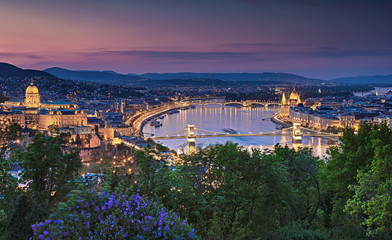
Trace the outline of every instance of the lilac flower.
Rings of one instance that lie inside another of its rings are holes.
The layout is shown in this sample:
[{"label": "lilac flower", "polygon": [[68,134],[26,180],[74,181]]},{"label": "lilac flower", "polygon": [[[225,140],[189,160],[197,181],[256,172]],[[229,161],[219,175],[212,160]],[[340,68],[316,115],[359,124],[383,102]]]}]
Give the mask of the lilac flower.
[{"label": "lilac flower", "polygon": [[37,231],[36,224],[33,224],[32,227],[33,232],[36,232]]},{"label": "lilac flower", "polygon": [[[64,206],[61,207],[58,212],[53,213],[48,220],[44,221],[47,225],[44,229],[37,227],[45,225],[43,223],[32,226],[38,230],[33,232],[38,235],[31,238],[34,239],[43,239],[36,237],[40,234],[43,236],[50,235],[50,239],[63,239],[69,236],[79,236],[83,239],[95,238],[106,239],[110,238],[113,239],[121,238],[134,239],[150,239],[155,236],[157,238],[165,237],[171,239],[191,238],[195,236],[194,231],[183,221],[175,214],[160,207],[155,203],[144,199],[138,194],[132,195],[128,198],[121,194],[117,195],[106,193],[98,194],[93,191],[85,191],[78,192],[74,191],[72,199],[68,199]],[[78,204],[82,202],[85,203],[89,202],[89,205],[93,211],[82,207],[86,204]],[[77,220],[80,220],[78,225]]]}]

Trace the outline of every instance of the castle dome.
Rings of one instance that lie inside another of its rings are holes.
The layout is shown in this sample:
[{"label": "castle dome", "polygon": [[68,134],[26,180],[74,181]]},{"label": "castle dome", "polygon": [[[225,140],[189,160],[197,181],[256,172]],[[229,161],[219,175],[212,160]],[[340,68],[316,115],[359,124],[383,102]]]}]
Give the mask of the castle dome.
[{"label": "castle dome", "polygon": [[27,87],[26,92],[26,94],[39,94],[39,91],[37,87],[32,83]]}]

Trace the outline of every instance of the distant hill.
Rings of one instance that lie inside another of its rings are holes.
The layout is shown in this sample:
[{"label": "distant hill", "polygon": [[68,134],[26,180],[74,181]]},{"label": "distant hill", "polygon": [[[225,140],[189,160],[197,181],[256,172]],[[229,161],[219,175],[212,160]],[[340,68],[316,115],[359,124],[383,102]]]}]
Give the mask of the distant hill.
[{"label": "distant hill", "polygon": [[50,68],[44,70],[44,71],[53,75],[60,78],[74,80],[84,81],[105,84],[125,85],[133,83],[135,81],[141,79],[136,76],[125,75],[119,74],[113,71],[84,71],[82,70],[76,71],[64,69],[62,68],[54,67]]},{"label": "distant hill", "polygon": [[[296,75],[292,74],[284,73],[280,73],[264,72],[262,73],[215,73],[213,78],[219,79],[225,81],[254,81],[273,82],[298,83],[304,84],[308,83],[319,83],[323,80],[311,79]],[[178,79],[212,79],[212,73],[201,73],[183,72],[181,73],[149,73],[138,75],[139,77],[143,78],[159,80]],[[131,75],[135,74],[128,74]]]},{"label": "distant hill", "polygon": [[[169,85],[188,85],[197,86],[210,85],[211,83],[207,81],[199,81],[202,79],[207,80],[213,77],[212,73],[194,73],[190,72],[172,73],[148,73],[139,75],[131,73],[124,75],[111,71],[76,71],[55,67],[43,70],[46,72],[60,78],[109,84],[116,84],[120,85],[133,84],[139,85],[143,82],[150,85],[154,83],[153,81],[147,82],[137,80],[144,80],[148,79],[153,80],[162,80]],[[215,73],[213,78],[217,81],[234,82],[258,82],[264,84],[319,84],[324,81],[316,79],[312,79],[292,74],[284,73],[277,73],[266,72],[262,73]],[[186,80],[192,79],[195,82],[184,81],[180,81],[181,79]],[[156,84],[162,85],[164,83],[156,82]],[[168,82],[169,79],[172,82]]]},{"label": "distant hill", "polygon": [[47,78],[56,78],[56,77],[47,72],[36,70],[28,70],[30,69],[25,70],[10,64],[6,63],[0,63],[0,77],[3,78],[38,78],[42,77]]},{"label": "distant hill", "polygon": [[392,75],[375,75],[373,76],[365,76],[349,77],[332,79],[332,81],[342,84],[347,84],[366,85],[375,85],[392,86]]},{"label": "distant hill", "polygon": [[[33,78],[34,84],[38,87],[41,94],[42,100],[46,100],[67,99],[70,95],[85,98],[96,98],[107,99],[109,96],[115,98],[127,98],[131,96],[139,97],[143,94],[137,91],[142,89],[131,86],[103,84],[93,82],[81,81],[77,81],[69,79],[62,79],[43,71],[35,70],[25,70],[7,63],[0,63],[0,92],[6,96],[12,98],[24,96],[26,87],[30,84]],[[0,102],[6,99],[0,94]]]},{"label": "distant hill", "polygon": [[151,87],[178,87],[176,86],[185,87],[197,87],[210,86],[215,85],[213,86],[219,87],[228,86],[228,83],[224,81],[216,79],[213,82],[212,79],[203,79],[199,78],[201,79],[177,79],[157,80],[147,79],[139,80],[133,84],[136,86]]}]

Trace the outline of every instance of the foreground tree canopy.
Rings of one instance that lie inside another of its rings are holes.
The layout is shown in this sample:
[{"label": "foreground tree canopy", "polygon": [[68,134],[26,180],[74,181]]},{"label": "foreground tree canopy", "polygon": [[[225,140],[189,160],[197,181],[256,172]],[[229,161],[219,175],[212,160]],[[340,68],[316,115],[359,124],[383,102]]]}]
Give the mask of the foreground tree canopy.
[{"label": "foreground tree canopy", "polygon": [[[306,148],[297,150],[277,145],[271,150],[263,152],[256,150],[250,152],[232,143],[212,146],[200,150],[191,156],[182,156],[182,162],[170,167],[166,162],[153,159],[148,149],[144,151],[138,151],[131,156],[135,161],[117,169],[102,165],[104,184],[86,187],[79,173],[81,164],[76,150],[65,147],[60,139],[37,135],[30,146],[23,150],[12,150],[12,140],[5,141],[1,153],[0,202],[0,239],[79,239],[156,239],[320,239],[392,239],[392,132],[386,125],[373,125],[365,122],[357,133],[350,129],[345,130],[340,146],[329,149],[329,157],[321,160],[311,154],[311,150]],[[12,167],[15,163],[22,167],[19,181],[10,174]],[[5,130],[8,139],[15,139],[18,135]],[[26,184],[23,191],[16,186],[21,183]]]},{"label": "foreground tree canopy", "polygon": [[[31,145],[26,149],[21,149],[11,143],[20,135],[20,131],[19,134],[4,134],[10,137],[9,141],[2,148],[2,154],[0,157],[2,169],[1,179],[8,179],[8,181],[1,181],[1,190],[0,207],[2,215],[0,221],[0,231],[2,239],[26,239],[32,235],[31,223],[32,224],[48,216],[51,208],[64,199],[65,196],[76,184],[75,180],[78,176],[78,172],[81,166],[78,150],[67,148],[62,139],[49,137],[39,134],[34,137]],[[12,177],[19,174],[19,178]],[[6,129],[4,133],[10,133]],[[12,170],[15,175],[11,175]]]}]

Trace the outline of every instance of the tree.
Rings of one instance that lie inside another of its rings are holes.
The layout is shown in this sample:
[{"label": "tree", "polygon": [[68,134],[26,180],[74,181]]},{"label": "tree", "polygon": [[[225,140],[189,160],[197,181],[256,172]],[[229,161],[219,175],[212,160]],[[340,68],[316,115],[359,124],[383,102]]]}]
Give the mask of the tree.
[{"label": "tree", "polygon": [[27,236],[31,235],[32,231],[28,226],[48,216],[50,210],[57,202],[61,201],[71,188],[73,183],[81,166],[78,150],[72,149],[67,149],[62,139],[58,138],[48,137],[38,133],[34,138],[32,144],[28,147],[26,152],[16,152],[17,157],[21,167],[23,169],[21,177],[21,183],[25,184],[24,191],[19,193],[13,200],[13,206],[8,213],[9,219],[4,224],[6,230],[2,236],[6,239],[26,239]]},{"label": "tree", "polygon": [[56,125],[53,124],[48,126],[48,130],[53,133],[58,133],[59,131],[59,127]]},{"label": "tree", "polygon": [[318,210],[321,204],[320,185],[318,177],[319,173],[319,165],[320,163],[319,158],[313,156],[310,148],[300,149],[296,151],[287,147],[283,147],[276,145],[273,153],[287,168],[287,178],[292,190],[289,203],[291,211],[291,220],[294,222],[306,222],[306,228],[310,228]]},{"label": "tree", "polygon": [[76,135],[75,144],[80,145],[82,142],[79,134]]},{"label": "tree", "polygon": [[[317,159],[311,157],[309,150],[304,150],[296,155],[295,151],[288,148],[277,147],[274,151],[265,153],[255,150],[251,153],[232,143],[212,146],[200,150],[195,154],[186,158],[184,163],[176,167],[174,172],[173,185],[169,196],[175,211],[188,218],[189,222],[194,224],[199,233],[205,238],[220,239],[268,239],[276,237],[279,229],[296,221],[307,220],[307,227],[311,224],[318,207],[319,198],[317,192]],[[297,175],[290,179],[289,174]],[[295,169],[300,169],[295,174]],[[295,157],[290,157],[293,153]]]},{"label": "tree", "polygon": [[379,158],[381,151],[377,150],[382,148],[391,141],[391,130],[384,124],[379,125],[365,122],[361,124],[357,135],[352,128],[345,130],[339,147],[334,147],[329,150],[330,158],[320,167],[320,176],[321,208],[320,215],[321,225],[328,229],[332,230],[332,238],[338,238],[357,239],[365,237],[365,228],[361,228],[359,223],[363,221],[367,216],[358,214],[355,209],[353,199],[356,203],[363,201],[357,207],[364,203],[364,199],[360,192],[365,189],[360,187],[371,186],[366,175],[370,170],[374,164],[380,163]]},{"label": "tree", "polygon": [[57,137],[47,137],[38,133],[34,138],[32,143],[22,155],[22,163],[21,165],[24,170],[21,178],[27,183],[29,192],[30,191],[39,199],[51,201],[57,198],[62,198],[67,191],[67,183],[72,182],[82,165],[80,159],[78,149],[66,149],[64,141]]},{"label": "tree", "polygon": [[349,190],[349,186],[357,183],[357,175],[358,171],[363,171],[367,172],[370,168],[375,156],[375,151],[374,141],[389,142],[391,134],[389,129],[385,124],[379,125],[375,125],[365,122],[360,127],[357,135],[353,129],[346,129],[342,135],[340,147],[334,147],[329,150],[330,157],[325,165],[321,168],[322,174],[323,209],[325,214],[325,226],[338,226],[347,225],[347,215],[343,210],[348,199],[352,196],[352,192]]},{"label": "tree", "polygon": [[353,217],[354,221],[363,227],[367,235],[371,237],[385,233],[389,233],[392,237],[392,163],[391,144],[378,139],[373,141],[373,144],[375,155],[371,165],[371,169],[367,172],[364,170],[359,171],[357,177],[358,183],[349,187],[349,189],[355,194],[347,202],[345,210]]},{"label": "tree", "polygon": [[18,179],[12,175],[12,172],[17,166],[11,157],[11,151],[14,147],[14,142],[20,134],[21,128],[19,125],[11,124],[13,125],[6,125],[0,126],[0,189],[0,240],[7,232],[7,225],[13,208],[17,197],[20,192],[17,187],[18,187]]}]

